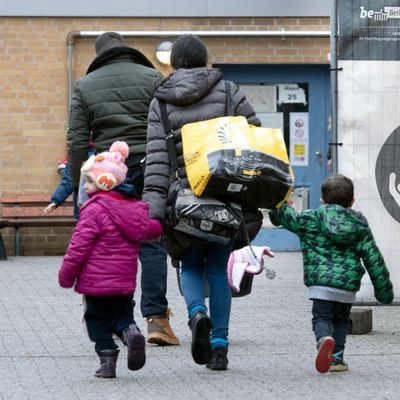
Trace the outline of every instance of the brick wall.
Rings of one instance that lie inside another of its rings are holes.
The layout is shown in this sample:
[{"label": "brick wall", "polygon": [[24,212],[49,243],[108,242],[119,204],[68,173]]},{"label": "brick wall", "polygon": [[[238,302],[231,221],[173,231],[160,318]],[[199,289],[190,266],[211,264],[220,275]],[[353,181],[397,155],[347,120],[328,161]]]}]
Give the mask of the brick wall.
[{"label": "brick wall", "polygon": [[[325,18],[175,18],[1,18],[0,26],[0,194],[33,193],[51,193],[58,183],[57,162],[65,156],[67,100],[66,39],[68,32],[84,30],[246,30],[329,30],[329,20]],[[326,56],[329,51],[329,38],[324,38],[204,38],[209,51],[211,63],[326,63]],[[54,228],[35,230],[30,228],[22,232],[22,254],[55,254],[64,252],[70,230],[58,236]],[[94,56],[94,39],[77,39],[74,48],[74,67],[75,79],[82,77]],[[158,66],[154,56],[155,46],[162,40],[158,38],[128,39],[127,44],[143,52]],[[5,234],[8,251],[12,253],[12,234],[6,229]],[[172,71],[160,65],[160,71],[166,75]]]}]

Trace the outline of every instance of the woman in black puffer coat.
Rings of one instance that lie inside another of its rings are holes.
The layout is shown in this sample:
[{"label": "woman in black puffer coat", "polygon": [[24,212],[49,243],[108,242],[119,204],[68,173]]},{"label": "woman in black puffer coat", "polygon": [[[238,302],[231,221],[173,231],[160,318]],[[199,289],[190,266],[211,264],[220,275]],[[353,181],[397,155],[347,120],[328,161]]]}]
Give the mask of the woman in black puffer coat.
[{"label": "woman in black puffer coat", "polygon": [[[165,226],[168,219],[167,206],[171,200],[177,184],[176,178],[171,175],[170,160],[165,138],[166,134],[161,120],[159,99],[167,104],[167,112],[174,135],[174,139],[179,167],[179,175],[182,187],[190,187],[186,174],[182,153],[181,128],[184,124],[224,116],[226,104],[226,89],[221,70],[207,67],[207,49],[198,37],[191,35],[183,35],[173,45],[171,56],[171,64],[176,71],[164,80],[156,91],[149,111],[147,137],[147,154],[143,198],[150,205],[150,217],[162,221]],[[233,247],[233,242],[225,246],[211,243],[198,242],[192,237],[167,229],[165,237],[166,246],[170,256],[181,259],[181,286],[188,309],[190,327],[192,331],[192,357],[197,364],[205,364],[213,370],[227,369],[228,331],[231,303],[231,291],[228,283],[226,270],[228,259]],[[257,126],[261,125],[246,97],[233,82],[229,82],[231,94],[231,102],[235,115],[245,116],[250,124]],[[209,305],[211,320],[207,315],[203,282],[204,276],[208,279],[210,291]]]}]

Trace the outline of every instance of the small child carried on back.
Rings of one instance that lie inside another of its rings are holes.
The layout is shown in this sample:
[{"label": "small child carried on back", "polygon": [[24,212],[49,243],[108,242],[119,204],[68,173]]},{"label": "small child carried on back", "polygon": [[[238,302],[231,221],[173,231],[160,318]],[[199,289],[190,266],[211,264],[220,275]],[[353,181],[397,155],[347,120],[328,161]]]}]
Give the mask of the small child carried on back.
[{"label": "small child carried on back", "polygon": [[269,212],[271,222],[275,225],[281,225],[299,236],[303,255],[304,271],[304,283],[309,289],[309,298],[313,301],[312,312],[312,323],[317,343],[316,370],[321,373],[348,370],[348,366],[344,359],[344,352],[347,332],[349,327],[351,307],[361,283],[361,279],[367,269],[375,291],[375,296],[378,301],[385,304],[391,303],[394,297],[392,283],[382,255],[376,244],[367,221],[362,214],[351,209],[355,200],[353,182],[343,175],[337,174],[326,178],[321,187],[322,204],[317,210],[306,210],[299,213],[287,204]]},{"label": "small child carried on back", "polygon": [[113,334],[117,335],[128,348],[127,362],[129,370],[138,370],[145,365],[145,339],[136,325],[133,315],[133,295],[135,291],[138,262],[139,246],[142,241],[154,240],[162,236],[162,227],[158,221],[149,218],[147,204],[113,189],[125,179],[127,168],[124,162],[130,152],[126,142],[114,142],[109,151],[91,156],[82,168],[81,173],[86,176],[85,190],[90,199],[82,205],[79,219],[59,272],[59,285],[64,288],[74,287],[77,292],[83,294],[85,308],[84,317],[89,337],[95,344],[95,350],[100,360],[100,368],[94,373],[97,378],[116,378],[116,364],[119,352],[118,347],[113,338]]}]

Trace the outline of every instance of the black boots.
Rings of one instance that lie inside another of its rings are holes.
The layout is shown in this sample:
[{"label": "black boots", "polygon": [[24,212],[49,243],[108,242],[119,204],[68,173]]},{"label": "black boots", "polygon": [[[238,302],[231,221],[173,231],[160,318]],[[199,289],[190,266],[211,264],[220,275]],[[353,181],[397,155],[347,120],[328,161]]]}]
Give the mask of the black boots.
[{"label": "black boots", "polygon": [[[144,365],[146,360],[145,349],[145,339],[135,324],[132,324],[123,331],[120,337],[122,341],[127,347],[127,361],[128,369],[133,370],[140,370]],[[97,352],[100,359],[100,368],[96,370],[95,377],[104,378],[116,378],[116,367],[119,350],[117,349],[107,349]]]},{"label": "black boots", "polygon": [[206,364],[210,361],[211,355],[210,335],[211,327],[211,321],[204,310],[200,310],[195,312],[189,320],[189,326],[192,332],[192,336],[191,349],[193,360],[198,364]]},{"label": "black boots", "polygon": [[216,347],[212,349],[211,359],[210,359],[209,363],[207,363],[206,367],[212,370],[226,370],[228,365],[228,360],[227,355],[228,351],[228,347],[224,346],[216,346]]},{"label": "black boots", "polygon": [[192,336],[191,349],[193,360],[198,364],[206,364],[206,367],[212,370],[226,370],[228,365],[228,360],[227,356],[228,350],[228,346],[216,346],[215,348],[211,348],[210,339],[211,321],[204,310],[197,310],[189,320],[189,326],[192,331]]},{"label": "black boots", "polygon": [[122,338],[123,343],[127,346],[127,363],[128,369],[133,370],[138,370],[142,368],[145,364],[146,359],[145,350],[145,339],[135,324],[131,324],[130,326],[123,331]]},{"label": "black boots", "polygon": [[103,350],[97,353],[100,359],[100,368],[95,371],[95,377],[104,378],[116,378],[116,366],[119,350],[117,349],[106,349],[108,350]]}]

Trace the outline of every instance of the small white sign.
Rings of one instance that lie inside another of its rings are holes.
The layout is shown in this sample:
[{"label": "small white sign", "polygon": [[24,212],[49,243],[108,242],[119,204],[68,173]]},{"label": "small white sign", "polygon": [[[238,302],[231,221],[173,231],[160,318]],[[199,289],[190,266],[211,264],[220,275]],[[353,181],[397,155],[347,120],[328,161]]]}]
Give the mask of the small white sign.
[{"label": "small white sign", "polygon": [[278,86],[278,105],[292,103],[300,103],[306,106],[307,102],[306,99],[305,90],[298,86],[298,84],[283,84]]},{"label": "small white sign", "polygon": [[290,162],[292,166],[309,166],[309,113],[290,113]]}]

